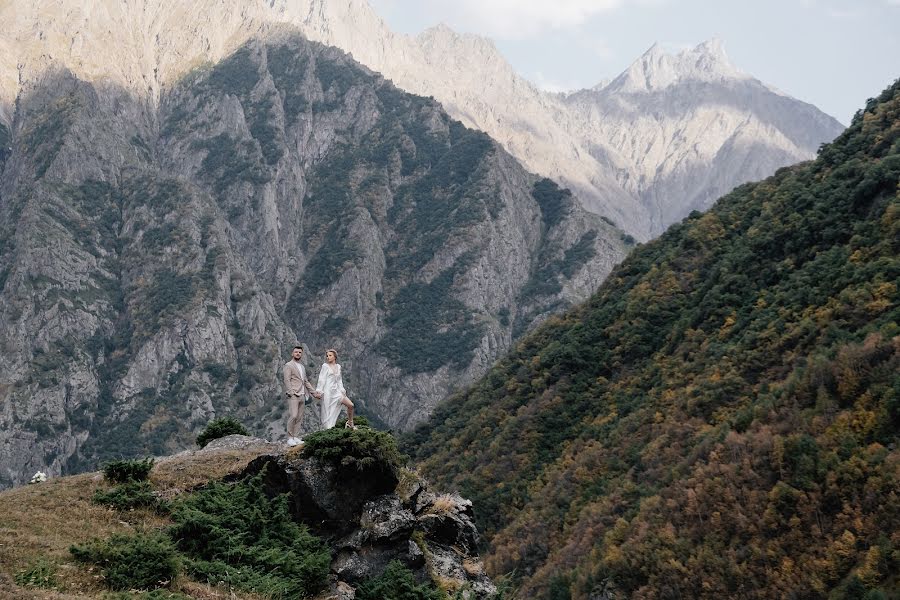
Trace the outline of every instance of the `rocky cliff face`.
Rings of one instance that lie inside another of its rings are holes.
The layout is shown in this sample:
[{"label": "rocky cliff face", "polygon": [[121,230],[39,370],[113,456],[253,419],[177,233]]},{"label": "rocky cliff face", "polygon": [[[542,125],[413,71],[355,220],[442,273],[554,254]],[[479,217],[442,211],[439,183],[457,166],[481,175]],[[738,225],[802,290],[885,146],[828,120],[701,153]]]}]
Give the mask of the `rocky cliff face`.
[{"label": "rocky cliff face", "polygon": [[[390,562],[397,560],[416,574],[418,580],[438,582],[444,589],[459,590],[463,597],[472,600],[495,597],[497,589],[485,573],[477,548],[481,540],[475,524],[472,502],[454,493],[434,493],[425,480],[412,471],[404,470],[399,476],[374,469],[358,471],[354,467],[344,468],[327,461],[278,448],[263,454],[251,462],[238,477],[242,479],[264,472],[263,487],[270,496],[289,494],[291,512],[295,519],[307,525],[316,536],[329,540],[332,554],[330,590],[320,597],[353,597],[343,592],[382,574]],[[252,439],[241,436],[230,436],[214,443],[213,449],[251,443]]]},{"label": "rocky cliff face", "polygon": [[655,236],[693,210],[707,210],[716,199],[741,183],[762,179],[783,166],[812,158],[821,144],[834,138],[844,127],[813,106],[793,99],[738,70],[730,63],[719,40],[713,40],[673,56],[654,46],[611,83],[565,96],[564,102],[578,117],[573,130],[598,161],[608,165],[616,174],[617,181],[628,193],[637,196],[647,212],[649,234]]},{"label": "rocky cliff face", "polygon": [[[111,455],[165,454],[189,444],[196,430],[217,414],[234,413],[259,433],[281,434],[284,411],[278,372],[295,340],[307,343],[310,369],[315,374],[324,348],[339,348],[350,394],[364,411],[396,429],[423,421],[437,401],[482,373],[525,329],[589,294],[625,252],[622,232],[578,207],[570,194],[527,172],[493,141],[451,119],[435,101],[403,93],[338,50],[280,32],[245,45],[217,65],[198,67],[154,100],[112,83],[87,82],[66,70],[48,71],[22,89],[4,134],[8,141],[0,184],[0,445],[3,455],[0,485],[17,484],[36,470],[77,471]],[[318,425],[313,410],[307,410],[307,429]]]},{"label": "rocky cliff face", "polygon": [[766,176],[779,167],[812,158],[820,143],[832,140],[843,126],[811,106],[776,92],[730,65],[719,43],[712,41],[673,57],[654,47],[609,85],[582,91],[568,98],[542,92],[515,72],[489,40],[438,26],[413,37],[392,33],[364,0],[333,2],[325,0],[248,0],[227,6],[208,0],[186,4],[177,0],[150,3],[144,0],[74,2],[67,0],[55,4],[11,2],[0,8],[0,21],[7,24],[0,38],[0,120],[8,122],[19,91],[54,66],[64,66],[86,81],[109,80],[157,103],[167,87],[197,65],[219,61],[248,39],[287,27],[311,39],[344,49],[360,62],[390,79],[403,90],[436,98],[454,118],[493,137],[529,169],[573,189],[585,207],[612,220],[642,241],[655,236],[694,209],[708,207],[712,201],[738,184]]}]

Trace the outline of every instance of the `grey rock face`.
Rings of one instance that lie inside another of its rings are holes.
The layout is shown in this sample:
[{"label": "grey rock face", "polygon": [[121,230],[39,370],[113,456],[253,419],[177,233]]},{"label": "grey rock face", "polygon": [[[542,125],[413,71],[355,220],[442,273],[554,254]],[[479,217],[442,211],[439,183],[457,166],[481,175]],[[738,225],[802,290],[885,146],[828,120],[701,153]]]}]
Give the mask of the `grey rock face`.
[{"label": "grey rock face", "polygon": [[[580,208],[572,197],[526,171],[490,139],[451,120],[434,101],[404,94],[339,51],[287,35],[266,43],[252,42],[216,66],[199,68],[160,94],[158,105],[113,86],[86,83],[64,71],[49,73],[22,90],[11,116],[0,197],[0,486],[21,483],[39,468],[53,474],[80,470],[112,457],[169,454],[191,446],[196,433],[215,415],[233,414],[259,436],[282,437],[286,407],[280,387],[280,368],[296,340],[306,343],[307,366],[314,380],[324,348],[338,347],[349,393],[361,411],[392,428],[407,429],[424,420],[439,400],[475,379],[527,329],[589,295],[626,251],[621,232]],[[316,403],[305,409],[304,431],[319,427]]]},{"label": "grey rock face", "polygon": [[[354,473],[348,469],[342,469],[328,462],[312,458],[301,460],[298,455],[277,457],[263,456],[251,462],[247,469],[247,474],[255,474],[266,469],[265,483],[268,489],[290,491],[292,495],[291,504],[292,513],[310,522],[328,523],[331,531],[349,531],[358,524],[367,502],[373,498],[393,491],[398,481],[392,472],[379,470]],[[365,540],[352,541],[346,543],[351,547]],[[371,537],[368,533],[365,539]]]},{"label": "grey rock face", "polygon": [[429,492],[426,481],[411,472],[404,472],[401,484],[395,475],[374,468],[360,471],[354,479],[335,464],[292,452],[285,454],[277,452],[261,456],[250,463],[241,476],[252,476],[265,469],[264,487],[267,494],[276,495],[290,492],[291,509],[296,519],[306,524],[317,535],[332,540],[332,572],[336,579],[329,594],[337,594],[341,584],[358,584],[382,574],[391,561],[397,560],[413,572],[418,581],[436,581],[453,590],[461,590],[464,597],[474,599],[487,598],[496,593],[497,589],[486,575],[476,548],[478,536],[471,502],[456,494],[437,494]]},{"label": "grey rock face", "polygon": [[647,232],[653,238],[694,210],[705,211],[720,197],[740,184],[765,178],[781,167],[812,158],[822,143],[829,142],[843,130],[842,125],[815,107],[785,95],[735,68],[728,60],[720,42],[713,40],[671,56],[655,45],[620,75],[604,86],[567,95],[562,100],[574,116],[572,133],[578,137],[597,161],[606,164],[624,190],[638,198],[647,211]]},{"label": "grey rock face", "polygon": [[390,495],[368,501],[363,507],[360,519],[360,526],[368,535],[368,539],[375,541],[394,541],[401,538],[408,538],[417,521],[411,511],[402,508],[400,498],[394,495]]}]

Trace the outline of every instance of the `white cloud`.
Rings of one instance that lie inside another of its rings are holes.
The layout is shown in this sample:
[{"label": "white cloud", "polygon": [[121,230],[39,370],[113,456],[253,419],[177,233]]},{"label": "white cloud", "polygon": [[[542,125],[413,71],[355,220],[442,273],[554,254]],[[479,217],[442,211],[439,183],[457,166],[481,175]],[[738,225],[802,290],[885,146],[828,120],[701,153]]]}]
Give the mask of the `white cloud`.
[{"label": "white cloud", "polygon": [[425,4],[429,13],[438,20],[446,22],[453,27],[499,39],[528,39],[548,30],[574,28],[579,26],[595,15],[610,11],[622,5],[625,0],[432,0]]}]

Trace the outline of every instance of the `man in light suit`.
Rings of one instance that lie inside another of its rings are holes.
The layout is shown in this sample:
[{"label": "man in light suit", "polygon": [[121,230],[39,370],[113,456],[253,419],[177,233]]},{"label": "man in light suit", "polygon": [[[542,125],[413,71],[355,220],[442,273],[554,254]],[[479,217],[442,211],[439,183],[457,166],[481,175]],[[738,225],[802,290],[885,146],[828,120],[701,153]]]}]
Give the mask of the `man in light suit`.
[{"label": "man in light suit", "polygon": [[295,446],[302,443],[302,439],[297,436],[299,427],[303,418],[305,402],[311,395],[319,400],[322,396],[309,381],[306,374],[304,365],[300,362],[302,357],[303,349],[300,345],[293,347],[292,359],[283,366],[283,382],[288,405],[288,413],[287,430],[289,438],[287,442],[288,446]]}]

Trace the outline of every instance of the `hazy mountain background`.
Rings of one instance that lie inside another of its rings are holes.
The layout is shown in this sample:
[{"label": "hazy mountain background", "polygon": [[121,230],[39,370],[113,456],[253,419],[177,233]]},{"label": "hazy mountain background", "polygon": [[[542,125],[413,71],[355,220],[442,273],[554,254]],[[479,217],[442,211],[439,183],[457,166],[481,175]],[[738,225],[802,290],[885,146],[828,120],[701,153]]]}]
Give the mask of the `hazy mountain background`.
[{"label": "hazy mountain background", "polygon": [[900,80],[861,110],[848,130],[810,162],[783,169],[764,181],[736,188],[705,214],[696,213],[628,256],[584,305],[550,320],[523,340],[473,387],[438,406],[428,423],[406,439],[428,476],[473,498],[490,546],[485,561],[491,574],[513,573],[522,598],[895,598],[900,568],[900,211]]},{"label": "hazy mountain background", "polygon": [[[340,347],[354,397],[368,414],[389,427],[405,430],[424,420],[442,397],[471,383],[533,325],[589,296],[635,241],[649,238],[693,208],[706,208],[720,191],[811,154],[841,128],[835,121],[733,69],[715,42],[673,57],[653,49],[610,85],[566,97],[546,94],[515,74],[488,40],[437,27],[415,38],[391,33],[365,2],[247,2],[104,2],[6,3],[0,6],[0,168],[0,440],[4,458],[0,486],[21,482],[37,469],[80,471],[109,456],[172,452],[190,443],[194,432],[215,414],[234,413],[261,434],[280,435],[283,415],[277,372],[288,348],[298,339],[308,343],[313,371],[324,347]],[[572,187],[574,197],[550,180]]]},{"label": "hazy mountain background", "polygon": [[671,57],[655,46],[603,90],[586,90],[569,99],[541,91],[516,73],[488,39],[437,26],[414,37],[392,32],[364,0],[248,1],[222,6],[208,0],[187,5],[177,0],[159,2],[94,0],[88,3],[26,4],[9,2],[1,14],[9,26],[0,39],[0,55],[9,57],[0,68],[0,101],[5,102],[7,116],[20,89],[51,66],[62,64],[84,79],[108,79],[157,102],[164,88],[199,63],[219,61],[249,38],[286,26],[312,40],[341,48],[406,91],[436,98],[453,118],[490,135],[529,169],[572,189],[589,210],[608,217],[639,240],[648,240],[695,209],[707,209],[717,197],[739,184],[765,176],[775,168],[811,158],[820,144],[834,138],[844,127],[814,107],[778,92],[730,65],[720,42],[713,40]]}]

